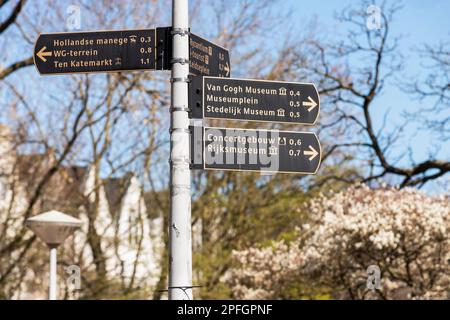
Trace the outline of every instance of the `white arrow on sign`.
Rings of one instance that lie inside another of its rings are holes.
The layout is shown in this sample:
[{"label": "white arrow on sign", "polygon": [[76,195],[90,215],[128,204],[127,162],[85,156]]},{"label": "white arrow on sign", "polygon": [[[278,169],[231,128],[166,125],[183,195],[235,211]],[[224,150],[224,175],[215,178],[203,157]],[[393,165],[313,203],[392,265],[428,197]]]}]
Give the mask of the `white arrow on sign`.
[{"label": "white arrow on sign", "polygon": [[311,162],[319,153],[311,146],[309,146],[309,150],[305,150],[303,155],[310,156],[309,159]]},{"label": "white arrow on sign", "polygon": [[226,76],[228,77],[230,73],[230,70],[228,62],[227,61],[225,67],[224,65],[224,69],[226,72]]},{"label": "white arrow on sign", "polygon": [[51,51],[49,52],[45,52],[46,48],[47,49],[45,45],[44,48],[43,46],[36,55],[44,62],[45,62],[48,60],[44,57],[48,56],[52,56],[52,52]]},{"label": "white arrow on sign", "polygon": [[301,104],[303,104],[303,106],[309,107],[308,110],[308,112],[311,112],[317,105],[317,104],[309,95],[308,98],[309,101],[305,101]]}]

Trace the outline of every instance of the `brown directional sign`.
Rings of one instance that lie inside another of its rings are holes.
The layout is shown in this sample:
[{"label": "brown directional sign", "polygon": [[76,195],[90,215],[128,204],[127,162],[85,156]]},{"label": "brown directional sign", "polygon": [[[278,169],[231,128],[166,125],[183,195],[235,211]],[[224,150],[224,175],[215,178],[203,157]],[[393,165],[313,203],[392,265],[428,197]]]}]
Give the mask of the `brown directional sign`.
[{"label": "brown directional sign", "polygon": [[190,85],[190,102],[193,118],[206,118],[234,120],[291,123],[313,125],[318,118],[320,107],[320,100],[318,92],[314,84],[306,83],[286,82],[212,77],[194,77]]},{"label": "brown directional sign", "polygon": [[41,34],[36,41],[34,52],[34,62],[40,74],[82,73],[91,72],[109,72],[126,71],[148,69],[156,69],[158,66],[157,45],[157,29],[148,29],[146,30],[131,30],[111,31],[64,33]]},{"label": "brown directional sign", "polygon": [[[34,56],[34,62],[40,74],[90,73],[95,72],[114,72],[152,69],[157,70],[170,70],[172,54],[172,35],[170,26],[153,29],[107,31],[41,34],[35,43]],[[230,68],[229,51],[194,34],[190,34],[190,74],[195,75],[206,75],[224,77],[230,77]]]},{"label": "brown directional sign", "polygon": [[228,50],[204,39],[194,34],[190,34],[190,73],[194,75],[203,76],[230,77],[231,68],[229,54]]},{"label": "brown directional sign", "polygon": [[269,173],[286,173],[315,174],[318,170],[321,160],[321,147],[317,136],[310,132],[295,132],[291,131],[240,129],[208,127],[191,127],[191,160],[194,169],[215,170],[250,171],[255,171]]}]

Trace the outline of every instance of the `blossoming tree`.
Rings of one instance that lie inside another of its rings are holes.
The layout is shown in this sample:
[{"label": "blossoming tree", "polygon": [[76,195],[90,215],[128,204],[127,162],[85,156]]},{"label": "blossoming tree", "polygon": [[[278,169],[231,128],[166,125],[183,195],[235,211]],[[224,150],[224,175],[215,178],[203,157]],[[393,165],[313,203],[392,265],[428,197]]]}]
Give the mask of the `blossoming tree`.
[{"label": "blossoming tree", "polygon": [[[362,185],[357,185],[328,197],[322,195],[312,201],[307,208],[301,210],[310,210],[310,222],[299,227],[297,237],[288,243],[275,241],[270,247],[253,248],[233,253],[238,266],[230,271],[223,279],[232,287],[236,298],[293,298],[304,297],[315,288],[325,288],[331,298],[365,299],[448,298],[450,293],[450,199],[448,195],[429,196],[413,188],[399,189],[386,187],[374,190]],[[299,283],[308,284],[309,288],[301,292],[296,292],[297,296],[290,295],[292,287]],[[380,271],[379,281],[367,272],[369,266]]]}]

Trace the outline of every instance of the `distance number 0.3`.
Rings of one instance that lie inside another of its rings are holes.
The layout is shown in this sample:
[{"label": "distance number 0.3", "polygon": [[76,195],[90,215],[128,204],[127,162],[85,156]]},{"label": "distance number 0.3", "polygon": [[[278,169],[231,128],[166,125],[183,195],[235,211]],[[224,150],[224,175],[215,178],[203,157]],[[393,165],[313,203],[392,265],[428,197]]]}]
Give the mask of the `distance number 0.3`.
[{"label": "distance number 0.3", "polygon": [[152,42],[152,38],[151,36],[147,36],[147,37],[142,36],[141,38],[140,36],[140,42],[143,43],[150,43]]}]

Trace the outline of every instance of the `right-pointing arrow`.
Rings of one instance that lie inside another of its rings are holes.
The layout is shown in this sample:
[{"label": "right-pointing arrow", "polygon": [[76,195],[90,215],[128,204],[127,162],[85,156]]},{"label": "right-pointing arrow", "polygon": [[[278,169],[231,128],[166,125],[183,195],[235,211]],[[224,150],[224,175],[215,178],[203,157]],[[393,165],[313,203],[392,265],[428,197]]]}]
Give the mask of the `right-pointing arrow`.
[{"label": "right-pointing arrow", "polygon": [[52,56],[52,52],[51,51],[49,52],[45,52],[46,48],[47,49],[45,45],[44,48],[43,46],[36,55],[44,62],[45,62],[48,60],[44,57],[48,56]]},{"label": "right-pointing arrow", "polygon": [[230,70],[228,62],[226,62],[226,64],[224,68],[224,69],[226,72],[226,76],[228,77],[230,73]]},{"label": "right-pointing arrow", "polygon": [[317,105],[317,104],[309,95],[308,98],[309,101],[305,101],[301,104],[303,104],[303,106],[309,107],[308,110],[308,112],[311,112]]},{"label": "right-pointing arrow", "polygon": [[310,156],[309,159],[311,162],[319,153],[311,146],[309,146],[309,150],[305,150],[303,155]]}]

